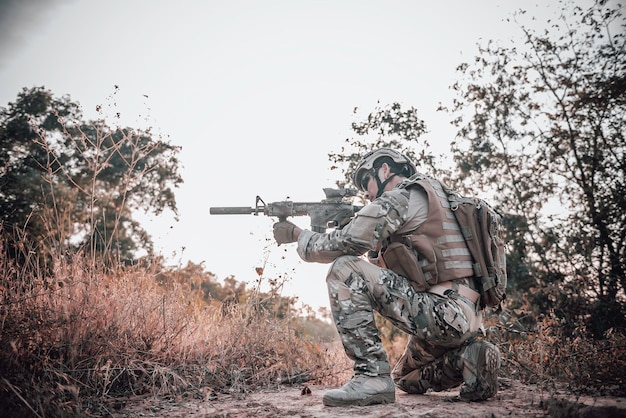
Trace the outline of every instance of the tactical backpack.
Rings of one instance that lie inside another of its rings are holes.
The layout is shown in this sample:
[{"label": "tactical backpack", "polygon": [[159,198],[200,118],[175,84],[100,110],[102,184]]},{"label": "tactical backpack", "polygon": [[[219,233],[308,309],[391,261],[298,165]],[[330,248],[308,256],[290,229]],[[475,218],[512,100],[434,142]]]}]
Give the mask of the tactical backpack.
[{"label": "tactical backpack", "polygon": [[503,235],[502,217],[485,200],[475,197],[465,197],[455,192],[446,190],[451,209],[454,213],[473,259],[474,280],[481,297],[481,307],[489,306],[501,311],[501,303],[506,297],[507,276],[506,269],[506,260]]}]

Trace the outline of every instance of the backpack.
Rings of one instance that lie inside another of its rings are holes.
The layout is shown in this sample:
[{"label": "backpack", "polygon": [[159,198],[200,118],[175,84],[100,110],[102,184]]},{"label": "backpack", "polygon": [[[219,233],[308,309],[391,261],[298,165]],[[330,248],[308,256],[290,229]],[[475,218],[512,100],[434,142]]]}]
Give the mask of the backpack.
[{"label": "backpack", "polygon": [[503,235],[502,216],[485,201],[476,197],[465,197],[455,192],[446,190],[451,209],[454,213],[473,259],[474,280],[481,297],[481,308],[488,306],[494,308],[499,312],[502,308],[501,303],[506,297],[507,276],[506,269],[506,259]]}]

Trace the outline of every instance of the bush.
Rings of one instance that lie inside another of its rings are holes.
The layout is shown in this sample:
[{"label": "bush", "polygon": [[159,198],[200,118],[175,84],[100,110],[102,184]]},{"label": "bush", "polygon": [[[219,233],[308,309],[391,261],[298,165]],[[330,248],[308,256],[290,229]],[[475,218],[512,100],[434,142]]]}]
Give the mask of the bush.
[{"label": "bush", "polygon": [[98,271],[90,261],[75,255],[70,261],[58,260],[53,277],[38,277],[36,272],[17,268],[3,255],[0,264],[0,409],[11,416],[73,416],[81,414],[108,414],[112,408],[121,406],[119,398],[136,395],[154,395],[167,396],[192,394],[208,387],[217,392],[245,392],[264,387],[304,382],[331,383],[345,379],[342,374],[352,369],[348,366],[337,368],[338,358],[344,355],[334,343],[323,344],[299,337],[300,332],[289,318],[279,319],[270,312],[258,309],[253,297],[225,314],[219,302],[208,303],[181,285],[170,282],[166,287],[157,285],[157,270],[147,267],[119,268],[115,271]]},{"label": "bush", "polygon": [[564,387],[570,392],[581,395],[602,396],[626,396],[625,378],[626,374],[626,334],[610,330],[600,339],[592,338],[584,327],[580,326],[571,332],[570,325],[552,313],[541,316],[532,326],[524,326],[516,317],[526,317],[525,311],[517,310],[507,314],[491,315],[486,320],[488,338],[497,344],[500,349],[503,360],[501,375],[519,380],[524,383],[537,384],[549,390]]}]

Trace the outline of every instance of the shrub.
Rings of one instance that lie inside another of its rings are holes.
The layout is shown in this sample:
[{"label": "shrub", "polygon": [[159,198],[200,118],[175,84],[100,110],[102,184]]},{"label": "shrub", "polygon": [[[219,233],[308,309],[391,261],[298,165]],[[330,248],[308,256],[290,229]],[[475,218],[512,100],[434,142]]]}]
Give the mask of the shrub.
[{"label": "shrub", "polygon": [[0,392],[0,409],[13,416],[72,416],[82,413],[108,413],[120,397],[136,395],[172,396],[193,393],[207,387],[217,392],[245,392],[264,387],[305,382],[332,383],[343,380],[348,366],[337,368],[338,358],[344,355],[334,343],[321,343],[299,337],[300,332],[289,318],[279,319],[270,312],[257,309],[253,298],[225,315],[218,302],[208,303],[174,282],[162,288],[155,279],[158,272],[149,267],[119,268],[115,271],[99,271],[87,260],[75,255],[69,262],[57,261],[54,277],[37,277],[34,271],[20,270],[5,257],[0,260]]}]

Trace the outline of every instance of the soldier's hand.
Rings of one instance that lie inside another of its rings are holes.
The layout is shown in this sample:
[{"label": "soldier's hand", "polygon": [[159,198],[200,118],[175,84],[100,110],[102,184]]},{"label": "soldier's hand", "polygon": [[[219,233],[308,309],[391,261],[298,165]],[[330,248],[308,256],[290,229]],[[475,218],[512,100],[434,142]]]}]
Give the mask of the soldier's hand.
[{"label": "soldier's hand", "polygon": [[296,225],[291,222],[287,221],[281,221],[273,224],[273,231],[274,237],[276,241],[279,245],[289,243],[296,242],[299,236],[300,230]]}]

